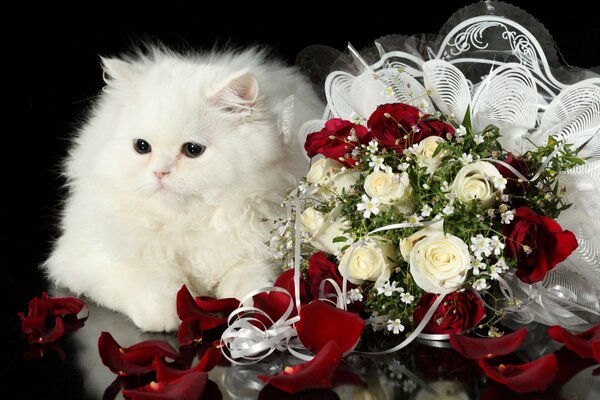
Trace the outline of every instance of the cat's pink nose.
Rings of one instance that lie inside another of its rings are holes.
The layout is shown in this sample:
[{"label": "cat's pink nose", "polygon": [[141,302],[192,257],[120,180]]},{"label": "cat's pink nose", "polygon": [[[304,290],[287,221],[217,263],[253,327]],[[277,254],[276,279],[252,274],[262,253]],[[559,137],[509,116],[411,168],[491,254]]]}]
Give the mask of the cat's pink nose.
[{"label": "cat's pink nose", "polygon": [[167,175],[171,172],[167,171],[154,171],[155,176],[156,176],[160,179],[161,179],[166,175]]}]

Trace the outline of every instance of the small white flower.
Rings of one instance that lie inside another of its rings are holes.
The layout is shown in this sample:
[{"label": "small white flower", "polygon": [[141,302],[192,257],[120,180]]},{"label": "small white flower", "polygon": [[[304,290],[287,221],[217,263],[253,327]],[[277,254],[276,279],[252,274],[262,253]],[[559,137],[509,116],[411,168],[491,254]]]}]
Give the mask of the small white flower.
[{"label": "small white flower", "polygon": [[492,176],[494,177],[490,177],[490,179],[495,187],[498,189],[503,190],[506,188],[507,180],[507,179],[502,176]]},{"label": "small white flower", "polygon": [[363,296],[360,289],[359,288],[355,288],[348,291],[346,299],[347,304],[358,301],[362,301],[363,300]]},{"label": "small white flower", "polygon": [[398,165],[398,167],[399,170],[405,172],[409,169],[410,165],[409,163],[405,162],[402,163]]},{"label": "small white flower", "polygon": [[448,204],[443,208],[442,213],[446,215],[450,215],[454,213],[455,209],[453,205],[452,204]]},{"label": "small white flower", "polygon": [[492,279],[497,280],[499,279],[499,275],[503,272],[503,270],[495,265],[493,265],[489,267],[489,273]]},{"label": "small white flower", "polygon": [[368,145],[367,149],[371,152],[373,153],[377,151],[378,149],[378,142],[375,138],[368,143]]},{"label": "small white flower", "polygon": [[418,215],[419,214],[410,214],[412,215],[408,216],[407,221],[412,226],[420,226],[420,223],[423,219],[423,217]]},{"label": "small white flower", "polygon": [[431,215],[432,209],[433,208],[426,204],[421,207],[421,216],[423,217],[427,217]]},{"label": "small white flower", "polygon": [[348,137],[347,136],[347,141],[352,142],[358,142],[358,137],[354,128],[352,128]]},{"label": "small white flower", "polygon": [[394,319],[396,320],[389,319],[387,322],[387,327],[388,331],[391,331],[395,334],[399,334],[400,332],[404,331],[405,327],[401,323],[400,319]]},{"label": "small white flower", "polygon": [[371,215],[375,215],[379,214],[380,210],[378,207],[379,201],[375,197],[371,199],[366,195],[362,195],[362,202],[357,205],[357,211],[364,211],[363,216],[366,219],[371,217]]},{"label": "small white flower", "polygon": [[523,249],[523,251],[527,254],[525,255],[530,255],[532,252],[533,251],[530,246],[526,245],[522,245]]},{"label": "small white flower", "polygon": [[413,393],[417,388],[418,387],[415,382],[409,379],[404,381],[403,380],[402,387],[403,391],[407,393]]},{"label": "small white flower", "polygon": [[487,257],[491,256],[492,249],[491,245],[491,241],[489,238],[485,238],[481,233],[476,236],[471,238],[471,244],[470,248],[473,253],[476,257],[480,257],[482,253]]},{"label": "small white flower", "polygon": [[504,202],[508,202],[510,198],[511,197],[507,194],[504,194],[501,196],[501,200]]},{"label": "small white flower", "polygon": [[388,280],[384,285],[383,287],[377,287],[376,289],[379,295],[383,294],[383,295],[387,297],[391,297],[395,291],[396,292],[403,293],[404,289],[400,287],[396,287],[398,282],[394,281],[390,283]]},{"label": "small white flower", "polygon": [[480,144],[484,142],[484,137],[481,135],[478,134],[474,135],[473,139],[476,144]]},{"label": "small white flower", "polygon": [[475,281],[472,286],[475,290],[480,291],[488,289],[491,287],[487,282],[485,278],[480,278]]},{"label": "small white flower", "polygon": [[426,183],[423,183],[422,185],[423,189],[428,190],[430,189],[430,185]]},{"label": "small white flower", "polygon": [[497,235],[495,235],[491,237],[490,244],[493,250],[493,252],[496,256],[500,256],[505,248],[505,244],[500,239]]},{"label": "small white flower", "polygon": [[459,127],[455,129],[455,131],[454,136],[458,138],[459,138],[465,135],[466,133],[466,128],[462,125],[459,126]]},{"label": "small white flower", "polygon": [[415,298],[414,297],[414,296],[409,293],[401,293],[400,298],[401,301],[407,304],[409,304],[413,302]]},{"label": "small white flower", "polygon": [[471,257],[470,268],[471,269],[473,270],[473,274],[476,276],[480,274],[481,270],[485,270],[487,266],[486,265],[480,258],[475,257]]},{"label": "small white flower", "polygon": [[504,257],[500,257],[494,265],[496,267],[502,270],[503,271],[505,271],[509,269],[509,266],[507,265],[505,260]]},{"label": "small white flower", "polygon": [[514,218],[515,214],[515,211],[513,210],[507,210],[501,214],[501,222],[504,224],[510,224]]},{"label": "small white flower", "polygon": [[441,184],[440,189],[442,192],[447,193],[451,191],[451,187],[449,183],[447,181],[443,181]]},{"label": "small white flower", "polygon": [[358,157],[360,153],[360,149],[357,147],[356,147],[350,152],[352,153],[350,153],[353,158],[358,158]]},{"label": "small white flower", "polygon": [[428,101],[424,99],[422,99],[419,104],[417,108],[424,112],[427,112],[430,105]]},{"label": "small white flower", "polygon": [[421,131],[421,129],[416,125],[412,125],[411,128],[414,133],[417,133]]},{"label": "small white flower", "polygon": [[473,160],[473,156],[470,154],[463,153],[459,158],[458,161],[461,162],[462,165],[466,165],[472,162]]},{"label": "small white flower", "polygon": [[[393,170],[391,166],[384,166],[383,171],[390,175],[393,175]],[[399,176],[395,175],[393,179],[395,178],[396,180],[395,184],[396,183],[398,183],[400,179]]]},{"label": "small white flower", "polygon": [[504,333],[496,328],[497,327],[491,326],[488,332],[488,337],[493,338],[499,337],[503,336]]},{"label": "small white flower", "polygon": [[370,159],[369,166],[370,167],[375,171],[383,170],[385,166],[384,163],[384,158],[373,155]]}]

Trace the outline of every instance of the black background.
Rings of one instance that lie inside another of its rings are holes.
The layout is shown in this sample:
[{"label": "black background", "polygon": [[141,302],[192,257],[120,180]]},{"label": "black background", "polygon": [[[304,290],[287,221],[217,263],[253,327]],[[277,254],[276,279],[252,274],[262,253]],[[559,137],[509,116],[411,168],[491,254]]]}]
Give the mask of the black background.
[{"label": "black background", "polygon": [[[45,393],[45,398],[68,398],[70,393],[78,393],[75,387],[66,392],[61,383],[70,387],[77,384],[77,379],[63,376],[74,373],[50,362],[22,363],[18,361],[26,345],[20,336],[16,310],[26,310],[28,299],[39,295],[46,285],[36,268],[47,254],[54,234],[62,182],[57,168],[65,153],[67,140],[103,85],[99,56],[116,55],[131,48],[131,44],[144,39],[158,39],[176,49],[205,49],[228,42],[241,46],[258,43],[272,45],[281,57],[293,63],[298,52],[308,45],[323,44],[342,50],[349,41],[359,49],[382,35],[396,33],[437,32],[452,13],[471,1],[394,1],[366,1],[359,5],[286,1],[278,6],[268,6],[250,2],[240,6],[224,1],[204,7],[205,1],[183,2],[76,2],[70,3],[44,2],[33,4],[22,2],[0,5],[1,68],[0,141],[2,164],[0,191],[2,218],[0,232],[2,273],[1,280],[2,309],[8,316],[1,321],[2,370],[17,372],[13,375],[35,383],[36,389],[24,386],[21,398],[28,398],[28,393]],[[579,1],[561,2],[559,7],[549,6],[547,2],[512,2],[535,16],[548,28],[567,62],[574,66],[588,67],[600,65],[600,25],[595,14]]]}]

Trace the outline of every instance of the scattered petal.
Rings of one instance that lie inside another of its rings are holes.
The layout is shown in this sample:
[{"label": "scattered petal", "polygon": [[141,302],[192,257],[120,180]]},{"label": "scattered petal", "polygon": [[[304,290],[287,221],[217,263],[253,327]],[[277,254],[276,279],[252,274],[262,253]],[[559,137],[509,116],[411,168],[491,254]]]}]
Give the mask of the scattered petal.
[{"label": "scattered petal", "polygon": [[164,341],[156,340],[149,340],[138,343],[128,348],[121,347],[108,332],[102,332],[98,341],[98,348],[101,360],[111,371],[121,376],[136,375],[141,375],[153,371],[155,368],[153,362],[155,357],[163,358],[167,357],[175,360],[179,360],[179,354],[170,344]]},{"label": "scattered petal", "polygon": [[355,347],[361,335],[365,322],[359,315],[339,309],[326,302],[318,300],[315,300],[300,309],[300,320],[296,325],[298,337],[302,343],[306,348],[314,353],[318,352],[331,341],[335,341],[341,352],[344,354]]},{"label": "scattered petal", "polygon": [[467,358],[474,359],[493,358],[494,357],[511,353],[516,350],[524,339],[527,333],[527,328],[524,327],[514,332],[500,337],[492,338],[480,338],[468,337],[463,335],[451,333],[449,339],[451,346]]},{"label": "scattered petal", "polygon": [[289,393],[295,393],[309,389],[322,388],[331,388],[334,373],[342,359],[342,354],[341,350],[335,341],[329,341],[310,361],[285,368],[281,373],[273,376],[269,376],[259,375],[258,378],[265,382]]},{"label": "scattered petal", "polygon": [[528,363],[517,365],[509,365],[501,364],[497,366],[492,366],[483,359],[477,361],[479,365],[490,379],[505,385],[514,391],[520,393],[525,393],[537,391],[545,391],[549,385],[553,381],[557,371],[557,360],[554,354],[548,354]]},{"label": "scattered petal", "polygon": [[599,324],[586,331],[578,334],[572,334],[565,329],[559,326],[550,326],[547,331],[549,336],[556,341],[565,344],[570,349],[576,352],[581,357],[594,357],[593,344],[600,344],[600,324]]}]

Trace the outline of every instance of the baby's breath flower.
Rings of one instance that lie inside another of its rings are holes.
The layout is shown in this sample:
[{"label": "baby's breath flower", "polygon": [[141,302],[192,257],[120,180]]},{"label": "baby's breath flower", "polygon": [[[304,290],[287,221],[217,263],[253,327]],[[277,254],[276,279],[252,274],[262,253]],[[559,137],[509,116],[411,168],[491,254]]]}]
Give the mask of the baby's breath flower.
[{"label": "baby's breath flower", "polygon": [[466,165],[472,162],[473,162],[473,156],[470,154],[462,153],[458,160],[462,165]]},{"label": "baby's breath flower", "polygon": [[400,287],[397,287],[398,282],[394,281],[390,283],[390,281],[387,281],[384,285],[383,287],[378,287],[376,288],[378,296],[382,294],[387,297],[391,297],[392,296],[394,292],[403,293],[404,289]]},{"label": "baby's breath flower", "polygon": [[493,338],[499,337],[503,336],[504,333],[496,328],[495,326],[491,326],[488,332],[488,337]]},{"label": "baby's breath flower", "polygon": [[514,218],[515,214],[515,211],[513,210],[507,210],[501,214],[501,222],[504,224],[510,224]]},{"label": "baby's breath flower", "polygon": [[410,304],[415,300],[414,296],[407,292],[408,293],[401,293],[400,298],[400,299],[403,303]]},{"label": "baby's breath flower", "polygon": [[364,211],[363,216],[366,220],[372,216],[370,215],[375,215],[379,214],[380,210],[378,207],[379,201],[374,196],[371,200],[367,195],[362,195],[362,202],[357,204],[357,211]]},{"label": "baby's breath flower", "polygon": [[375,171],[383,170],[385,166],[384,165],[384,158],[380,157],[374,155],[370,157],[369,167],[373,168],[374,172]]},{"label": "baby's breath flower", "polygon": [[466,133],[466,128],[462,125],[459,126],[459,127],[455,129],[454,137],[459,138],[465,135]]},{"label": "baby's breath flower", "polygon": [[400,332],[404,331],[405,327],[401,323],[400,319],[394,319],[396,320],[389,319],[387,322],[387,327],[388,331],[391,331],[395,334],[399,334]]},{"label": "baby's breath flower", "polygon": [[433,208],[426,204],[424,204],[421,208],[421,216],[423,217],[427,217],[431,215],[432,209]]},{"label": "baby's breath flower", "polygon": [[405,172],[409,169],[410,165],[409,163],[405,162],[402,163],[398,165],[398,170]]},{"label": "baby's breath flower", "polygon": [[454,213],[455,209],[453,205],[451,204],[449,204],[445,206],[442,211],[444,215],[450,215]]},{"label": "baby's breath flower", "polygon": [[479,278],[481,279],[477,279],[472,285],[472,286],[475,290],[480,291],[488,289],[491,287],[487,282],[485,278]]},{"label": "baby's breath flower", "polygon": [[413,226],[419,226],[421,221],[423,220],[423,217],[417,214],[412,214],[407,218],[407,222]]},{"label": "baby's breath flower", "polygon": [[503,241],[496,235],[495,235],[491,237],[490,244],[493,250],[493,252],[496,256],[500,256],[503,252],[505,245]]},{"label": "baby's breath flower", "polygon": [[504,190],[506,187],[507,181],[508,183],[507,179],[502,176],[492,176],[494,177],[489,177],[491,180],[493,184],[497,189]]},{"label": "baby's breath flower", "polygon": [[491,254],[492,250],[491,241],[489,238],[485,238],[482,234],[479,234],[474,237],[471,237],[471,244],[470,248],[473,253],[476,257],[481,257],[482,253],[488,258]]},{"label": "baby's breath flower", "polygon": [[367,150],[373,153],[378,151],[378,141],[375,139],[374,139],[370,141],[367,147]]},{"label": "baby's breath flower", "polygon": [[443,181],[440,186],[440,190],[445,193],[450,192],[451,190],[450,184],[446,181]]},{"label": "baby's breath flower", "polygon": [[476,257],[471,257],[471,261],[469,267],[469,268],[473,270],[473,275],[477,276],[478,275],[480,274],[481,270],[485,270],[487,266],[486,265],[480,258]]},{"label": "baby's breath flower", "polygon": [[482,135],[478,134],[477,134],[473,136],[473,139],[476,144],[480,144],[484,142],[484,137]]},{"label": "baby's breath flower", "polygon": [[362,301],[363,300],[363,296],[361,292],[360,288],[354,288],[349,290],[347,294],[346,299],[347,304],[358,301]]}]

